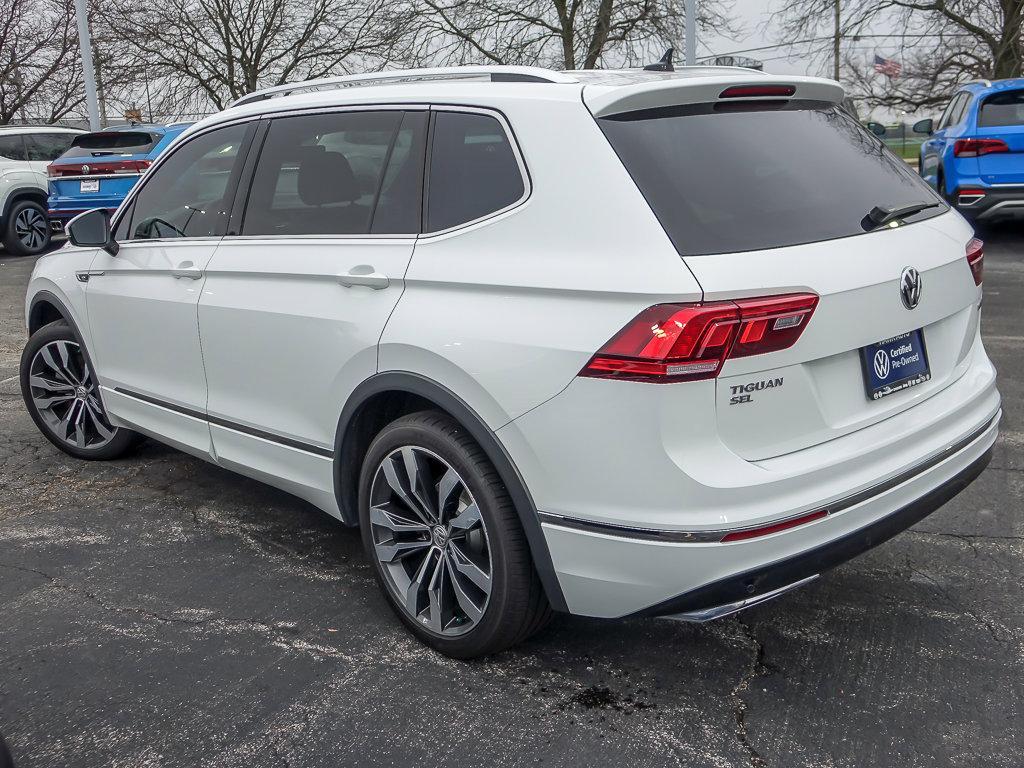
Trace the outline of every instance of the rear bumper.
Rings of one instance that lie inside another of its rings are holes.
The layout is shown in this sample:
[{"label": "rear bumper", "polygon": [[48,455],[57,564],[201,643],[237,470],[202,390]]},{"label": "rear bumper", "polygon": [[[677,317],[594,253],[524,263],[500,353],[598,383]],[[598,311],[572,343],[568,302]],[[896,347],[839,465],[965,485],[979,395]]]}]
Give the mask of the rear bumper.
[{"label": "rear bumper", "polygon": [[961,196],[958,191],[953,198],[957,209],[960,213],[972,220],[991,220],[1024,216],[1024,185],[1017,185],[1001,187],[995,187],[975,185],[971,188],[983,188],[985,192],[984,197],[968,196]]},{"label": "rear bumper", "polygon": [[662,602],[637,613],[646,616],[666,616],[698,621],[710,616],[732,613],[731,606],[747,607],[783,593],[792,585],[800,585],[890,539],[923,519],[952,499],[974,481],[987,466],[991,458],[991,447],[960,471],[931,491],[877,521],[825,544],[780,561],[770,563],[718,581]]}]

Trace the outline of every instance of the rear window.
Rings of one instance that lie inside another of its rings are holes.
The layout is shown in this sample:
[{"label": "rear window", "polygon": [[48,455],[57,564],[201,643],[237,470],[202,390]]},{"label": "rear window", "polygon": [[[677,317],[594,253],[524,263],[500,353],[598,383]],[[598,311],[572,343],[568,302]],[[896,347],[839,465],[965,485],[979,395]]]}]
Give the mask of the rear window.
[{"label": "rear window", "polygon": [[[910,168],[848,114],[828,103],[796,101],[689,105],[630,113],[599,119],[600,126],[682,256],[766,249],[864,234],[863,218],[876,206],[942,201]],[[944,204],[906,218],[907,223],[929,218],[947,210]]]},{"label": "rear window", "polygon": [[978,123],[979,127],[991,127],[1024,125],[1024,90],[1017,90],[1000,93],[989,97],[984,101],[979,112]]},{"label": "rear window", "polygon": [[160,139],[160,135],[139,131],[118,131],[114,132],[99,132],[80,135],[75,138],[64,157],[95,156],[100,156],[112,154],[148,154]]}]

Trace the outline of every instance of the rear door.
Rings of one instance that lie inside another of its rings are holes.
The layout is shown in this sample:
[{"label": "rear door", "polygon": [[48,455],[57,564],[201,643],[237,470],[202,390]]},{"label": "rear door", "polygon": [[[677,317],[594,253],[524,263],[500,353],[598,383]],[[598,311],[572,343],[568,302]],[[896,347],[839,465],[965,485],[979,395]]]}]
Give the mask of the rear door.
[{"label": "rear door", "polygon": [[989,152],[979,156],[978,161],[980,177],[988,184],[1024,184],[1024,89],[1004,91],[985,97],[978,108],[976,137],[983,139],[995,139],[1003,142],[1007,151]]},{"label": "rear door", "polygon": [[930,184],[937,187],[938,181],[938,171],[947,140],[947,133],[951,124],[956,124],[951,119],[961,111],[968,97],[967,93],[959,93],[953,97],[941,116],[934,132],[922,145],[922,162],[920,173]]},{"label": "rear door", "polygon": [[[789,349],[727,360],[717,383],[717,420],[723,441],[746,460],[764,459],[817,444],[887,418],[894,418],[962,375],[976,330],[979,293],[964,257],[970,230],[906,164],[841,111],[824,102],[792,102],[692,105],[622,115],[598,121],[704,291],[705,302],[811,291],[821,298],[800,339]],[[866,216],[875,206],[902,206],[913,202],[932,206],[885,226],[875,227]],[[895,355],[881,380],[885,394],[878,397],[879,379],[870,379],[870,362],[880,341]],[[919,273],[921,289],[904,303],[903,283],[908,266]],[[913,386],[895,387],[904,377],[895,370],[905,363],[914,375]]]},{"label": "rear door", "polygon": [[404,277],[420,226],[420,199],[427,110],[374,108],[274,118],[268,122],[244,209],[212,260],[199,306],[212,435],[219,462],[264,477],[328,509],[333,503],[333,452],[338,416],[352,389],[377,371],[377,344],[384,325],[402,292]]}]

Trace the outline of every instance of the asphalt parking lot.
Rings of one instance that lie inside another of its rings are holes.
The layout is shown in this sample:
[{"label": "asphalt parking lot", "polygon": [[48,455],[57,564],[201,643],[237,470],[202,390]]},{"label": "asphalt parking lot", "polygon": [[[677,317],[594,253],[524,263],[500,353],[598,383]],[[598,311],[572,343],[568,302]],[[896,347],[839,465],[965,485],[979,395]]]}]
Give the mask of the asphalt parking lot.
[{"label": "asphalt parking lot", "polygon": [[598,765],[717,767],[1022,766],[1024,757],[1024,237],[1020,225],[987,231],[984,336],[1000,372],[1005,417],[992,464],[973,486],[918,526],[798,592],[720,622],[700,626],[653,620],[606,622],[562,616],[528,644],[490,660],[466,664],[435,655],[406,634],[378,594],[356,534],[295,498],[149,441],[131,458],[104,464],[81,462],[62,455],[39,435],[25,411],[15,377],[24,336],[22,301],[33,260],[0,256],[0,726],[21,768],[176,766],[459,766]]}]

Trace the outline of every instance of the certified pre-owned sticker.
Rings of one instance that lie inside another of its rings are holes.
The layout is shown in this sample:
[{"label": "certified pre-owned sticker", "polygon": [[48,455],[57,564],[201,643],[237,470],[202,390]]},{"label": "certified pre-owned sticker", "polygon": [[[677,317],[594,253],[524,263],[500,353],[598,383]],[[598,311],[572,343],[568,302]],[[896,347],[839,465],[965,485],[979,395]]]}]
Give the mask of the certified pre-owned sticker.
[{"label": "certified pre-owned sticker", "polygon": [[734,385],[730,387],[731,394],[730,405],[749,403],[753,401],[752,392],[779,387],[783,386],[783,377],[778,377],[740,385]]}]

